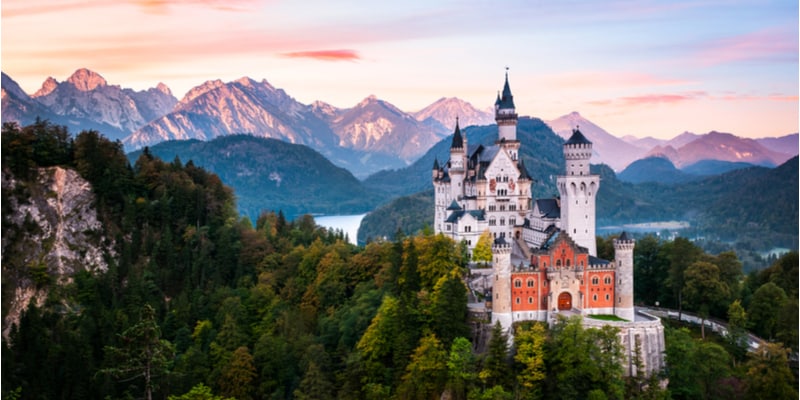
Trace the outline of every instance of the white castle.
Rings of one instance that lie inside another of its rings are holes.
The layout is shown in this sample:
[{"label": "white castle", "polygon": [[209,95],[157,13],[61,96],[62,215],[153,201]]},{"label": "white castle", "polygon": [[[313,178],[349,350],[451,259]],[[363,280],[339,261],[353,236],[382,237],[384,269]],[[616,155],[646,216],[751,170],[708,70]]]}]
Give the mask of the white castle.
[{"label": "white castle", "polygon": [[[620,338],[628,354],[628,374],[635,374],[633,358],[638,343],[646,374],[661,369],[664,349],[663,328],[659,319],[636,311],[633,300],[633,250],[636,242],[623,232],[614,242],[615,260],[597,259],[595,232],[596,197],[600,183],[599,176],[591,174],[589,165],[593,145],[577,128],[563,146],[567,171],[556,179],[560,198],[532,200],[531,191],[532,179],[519,156],[520,142],[517,138],[517,115],[506,72],[504,87],[494,104],[499,137],[493,146],[469,145],[467,137],[462,134],[457,120],[448,161],[441,165],[435,160],[432,174],[435,197],[434,230],[458,241],[464,241],[472,252],[482,233],[488,230],[494,240],[491,276],[491,296],[486,306],[491,312],[491,323],[499,322],[507,331],[515,321],[533,320],[553,322],[558,314],[583,314],[585,326],[612,324],[621,328]],[[598,314],[615,316],[622,320],[613,322],[585,317]]]}]

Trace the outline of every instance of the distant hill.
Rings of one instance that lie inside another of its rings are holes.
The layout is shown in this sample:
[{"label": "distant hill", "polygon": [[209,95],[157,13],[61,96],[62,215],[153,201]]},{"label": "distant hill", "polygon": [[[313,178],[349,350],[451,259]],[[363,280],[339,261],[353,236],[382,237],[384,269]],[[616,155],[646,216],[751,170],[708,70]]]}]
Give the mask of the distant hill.
[{"label": "distant hill", "polygon": [[666,158],[662,157],[647,157],[633,162],[616,176],[622,181],[633,183],[651,182],[670,183],[675,183],[684,182],[697,178],[678,169]]},{"label": "distant hill", "polygon": [[[746,249],[765,250],[776,247],[797,248],[798,238],[798,176],[800,169],[797,156],[776,168],[754,167],[740,169],[719,175],[673,184],[651,182],[634,184],[620,180],[608,165],[591,165],[591,173],[600,175],[601,184],[597,196],[597,226],[659,221],[680,220],[689,221],[692,228],[684,233],[729,243],[738,243]],[[363,239],[382,236],[393,237],[397,229],[394,224],[391,230],[379,228],[388,221],[410,221],[401,227],[407,233],[413,233],[432,223],[432,216],[426,216],[420,207],[432,207],[433,197],[432,190],[398,199],[368,215],[362,221]],[[418,216],[415,220],[405,217]],[[533,196],[540,199],[546,196]]]},{"label": "distant hill", "polygon": [[[229,135],[206,142],[197,140],[171,141],[163,142],[149,148],[150,153],[168,162],[178,157],[182,163],[191,162],[218,175],[223,182],[235,190],[239,211],[255,220],[262,210],[282,210],[289,220],[306,213],[317,214],[351,214],[367,212],[387,198],[369,191],[351,174],[343,168],[337,167],[317,152],[305,146],[292,144],[274,139],[259,138],[247,135]],[[141,150],[128,154],[133,165],[142,152]]]},{"label": "distant hill", "polygon": [[582,116],[577,112],[573,112],[568,114],[546,122],[553,130],[557,134],[565,140],[566,140],[572,135],[573,129],[579,128],[585,137],[593,143],[593,154],[592,163],[599,164],[606,164],[616,171],[623,169],[646,153],[646,148],[637,147],[611,134],[591,121]]},{"label": "distant hill", "polygon": [[712,159],[735,162],[743,162],[772,167],[780,164],[797,154],[778,153],[768,149],[752,139],[740,138],[729,133],[712,132],[705,135],[701,135],[695,139],[679,147],[668,144],[655,147],[648,152],[646,156],[662,156],[668,158],[678,168],[693,164],[699,161]]},{"label": "distant hill", "polygon": [[702,160],[692,164],[688,165],[681,169],[683,172],[694,175],[701,176],[708,176],[717,175],[736,170],[755,166],[754,164],[743,162],[734,162],[715,160]]}]

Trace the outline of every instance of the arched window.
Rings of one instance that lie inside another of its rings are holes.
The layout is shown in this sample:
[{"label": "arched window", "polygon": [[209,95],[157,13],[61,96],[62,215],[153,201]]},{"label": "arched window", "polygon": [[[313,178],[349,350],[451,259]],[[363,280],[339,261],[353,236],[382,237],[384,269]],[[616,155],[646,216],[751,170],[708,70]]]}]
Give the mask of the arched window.
[{"label": "arched window", "polygon": [[608,294],[605,295],[605,300],[608,301],[610,300],[610,295]]},{"label": "arched window", "polygon": [[516,304],[520,304],[520,298],[518,297],[517,296],[515,300]]},{"label": "arched window", "polygon": [[566,267],[570,267],[571,266],[571,262],[568,258],[566,261]]},{"label": "arched window", "polygon": [[531,304],[533,304],[534,299],[532,298],[534,297],[529,297],[528,299],[528,303]]},{"label": "arched window", "polygon": [[531,288],[534,287],[535,283],[536,282],[532,279],[528,279],[527,282],[527,287]]},{"label": "arched window", "polygon": [[514,283],[514,287],[518,288],[522,287],[522,283],[520,279],[515,279]]},{"label": "arched window", "polygon": [[604,284],[609,285],[610,285],[612,281],[611,278],[612,277],[606,276],[604,279]]},{"label": "arched window", "polygon": [[597,299],[597,294],[594,294],[592,298],[594,302],[595,301],[596,303]]},{"label": "arched window", "polygon": [[591,283],[593,284],[591,285],[598,285],[599,283],[599,278],[595,276],[596,277],[592,277]]}]

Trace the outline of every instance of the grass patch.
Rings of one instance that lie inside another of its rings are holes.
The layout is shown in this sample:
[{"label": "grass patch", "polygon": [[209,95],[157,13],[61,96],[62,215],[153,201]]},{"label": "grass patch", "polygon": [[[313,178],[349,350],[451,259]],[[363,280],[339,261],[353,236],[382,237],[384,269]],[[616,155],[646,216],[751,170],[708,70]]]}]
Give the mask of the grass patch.
[{"label": "grass patch", "polygon": [[594,319],[606,321],[623,322],[629,322],[628,320],[624,319],[621,318],[615,315],[609,314],[590,314],[586,316],[586,317]]}]

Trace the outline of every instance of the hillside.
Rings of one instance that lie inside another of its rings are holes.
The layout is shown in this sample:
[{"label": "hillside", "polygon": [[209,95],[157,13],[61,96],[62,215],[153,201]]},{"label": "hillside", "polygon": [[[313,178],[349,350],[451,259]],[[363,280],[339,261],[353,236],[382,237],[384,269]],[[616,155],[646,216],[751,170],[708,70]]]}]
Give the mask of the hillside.
[{"label": "hillside", "polygon": [[648,182],[675,183],[684,182],[697,178],[678,169],[666,158],[660,157],[648,157],[633,162],[617,175],[619,179],[626,182],[637,183]]},{"label": "hillside", "polygon": [[[776,168],[755,167],[736,170],[720,175],[701,178],[688,182],[669,184],[651,182],[634,184],[620,180],[609,166],[592,164],[591,173],[600,175],[601,184],[597,197],[597,227],[605,226],[658,221],[682,220],[691,222],[691,229],[683,233],[692,236],[703,236],[710,240],[732,243],[745,249],[766,250],[776,247],[797,248],[798,238],[797,224],[798,218],[798,158],[796,157]],[[433,207],[433,192],[427,191],[396,199],[367,215],[362,222],[358,240],[385,236],[391,238],[396,232],[398,226],[382,229],[387,221],[408,221],[399,227],[408,235],[432,224],[432,216],[424,213],[419,207]]]},{"label": "hillside", "polygon": [[[206,142],[196,140],[162,142],[148,149],[149,153],[169,162],[177,158],[186,163],[191,162],[218,175],[223,182],[235,190],[240,212],[255,220],[263,210],[282,210],[289,220],[306,213],[317,214],[349,214],[366,212],[383,200],[383,196],[370,192],[348,171],[333,164],[317,152],[305,146],[287,143],[279,140],[254,137],[247,135],[229,135]],[[128,154],[133,165],[142,152],[138,151]]]}]

